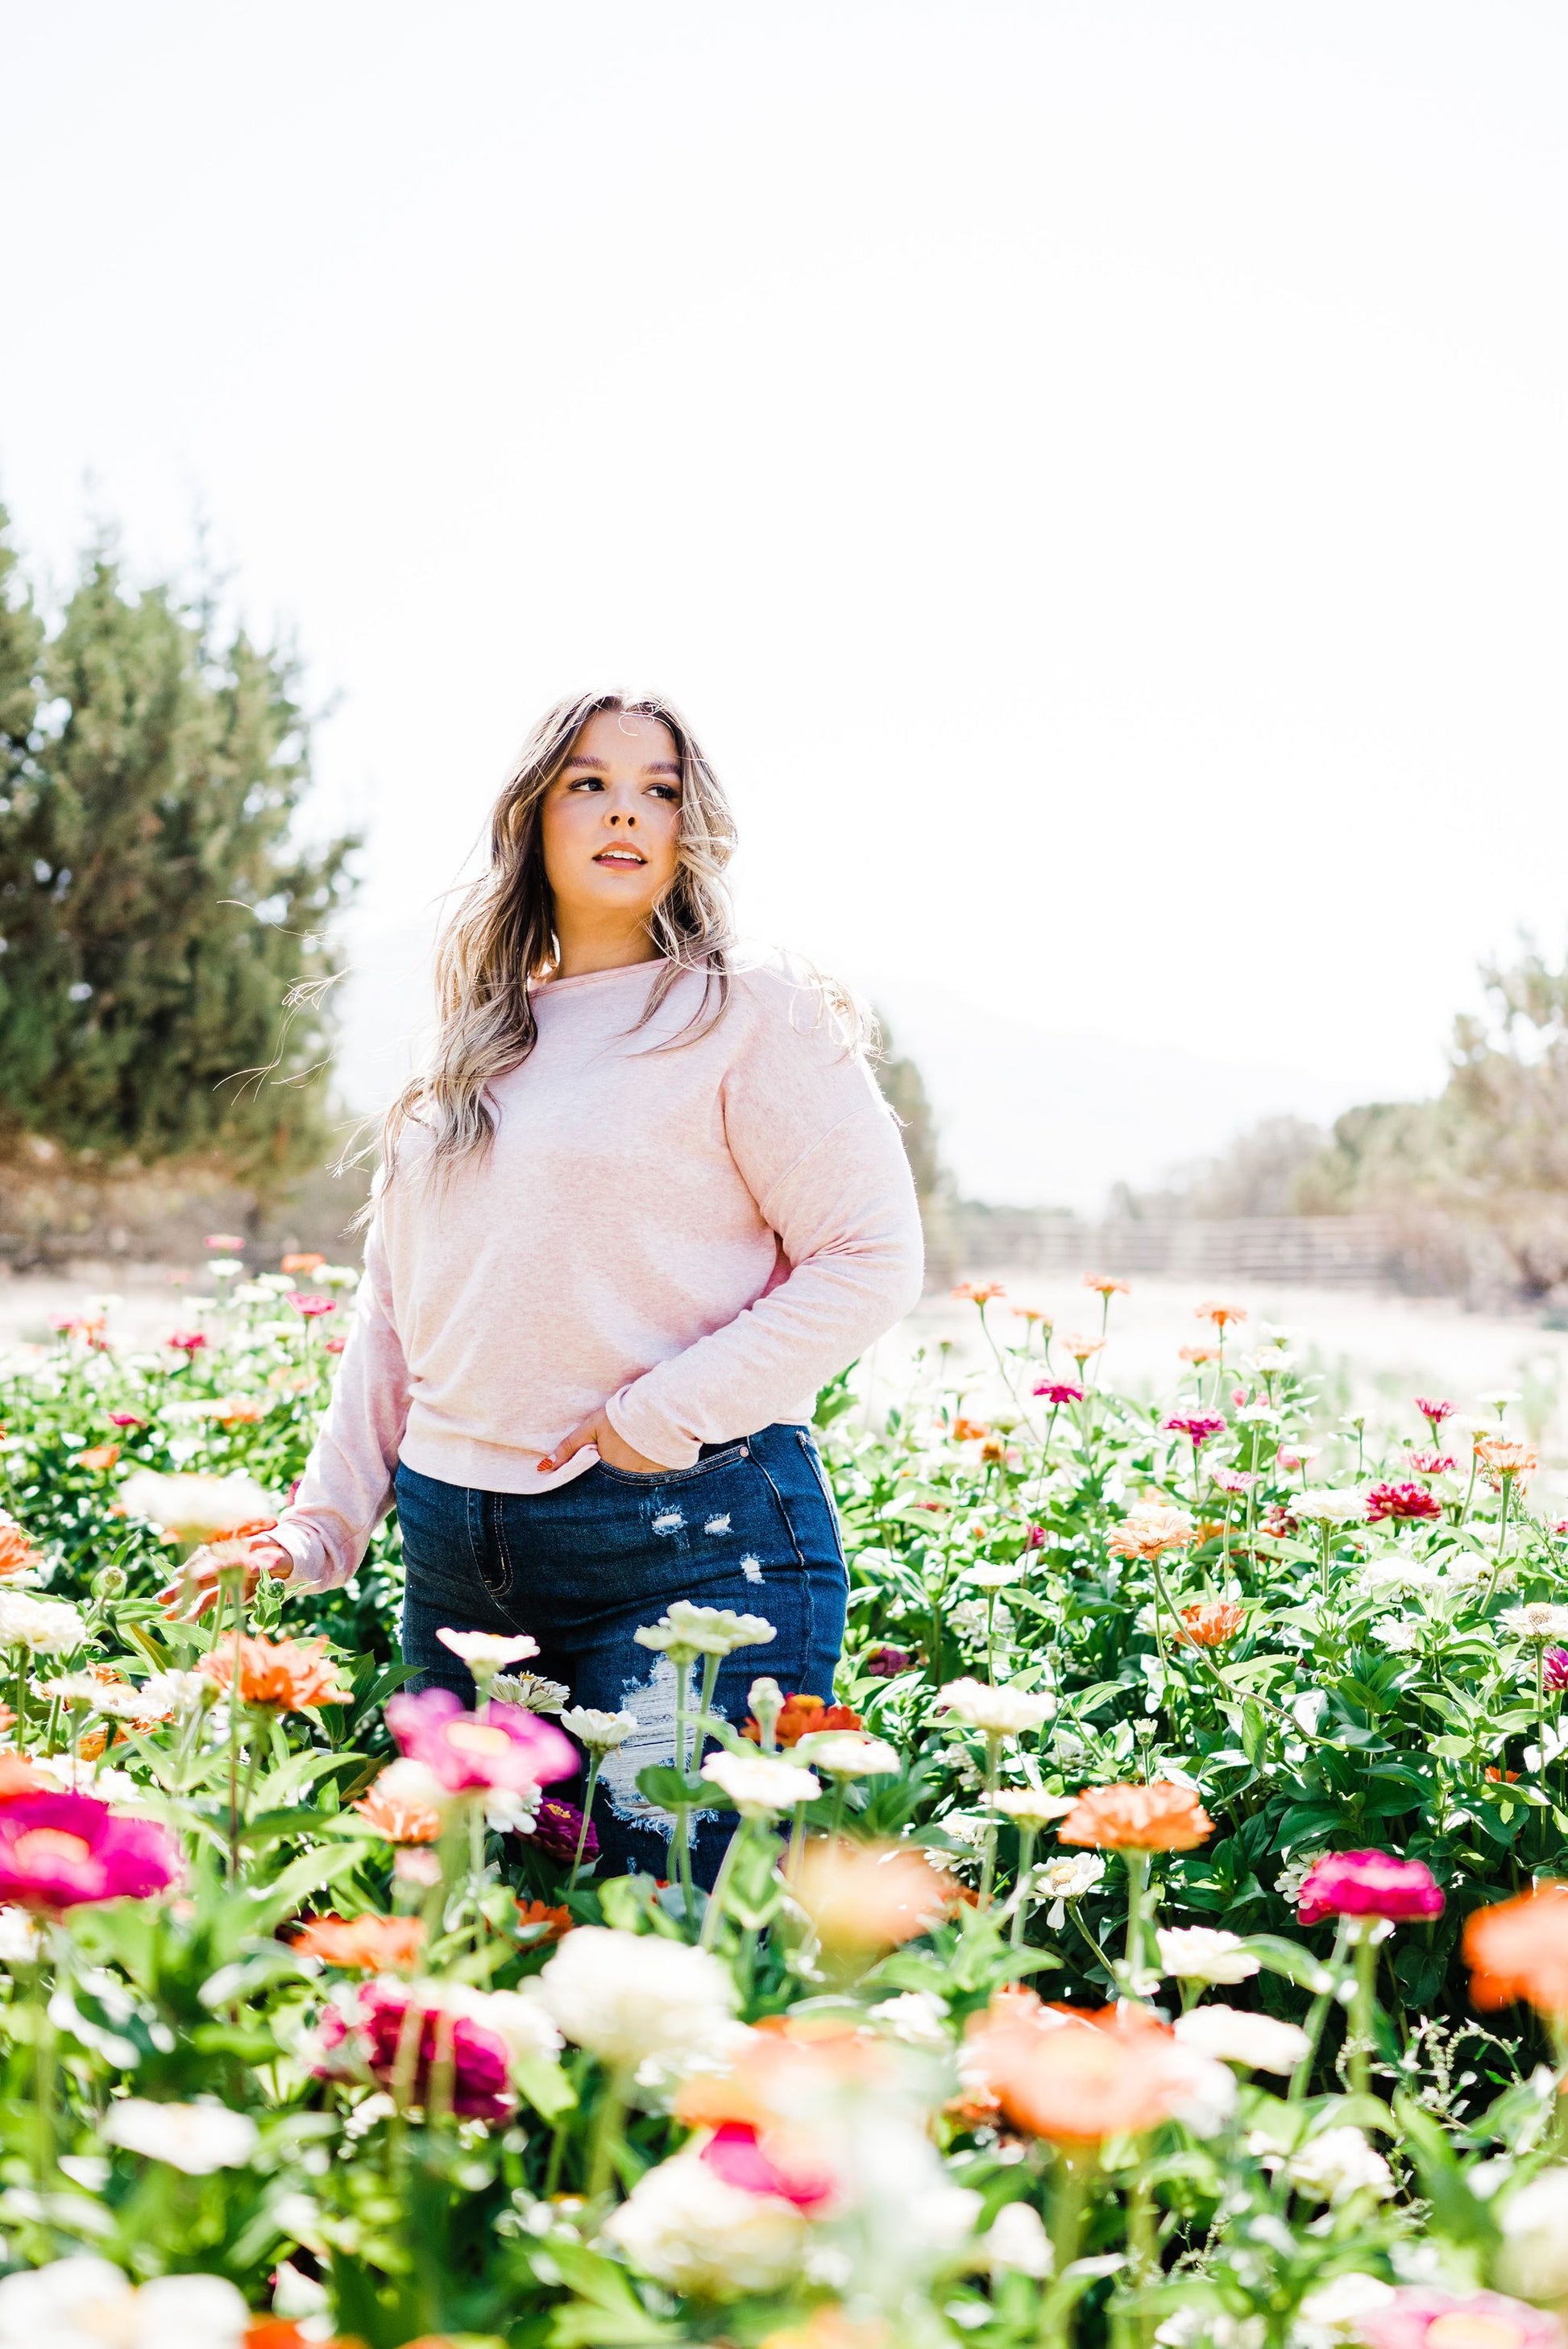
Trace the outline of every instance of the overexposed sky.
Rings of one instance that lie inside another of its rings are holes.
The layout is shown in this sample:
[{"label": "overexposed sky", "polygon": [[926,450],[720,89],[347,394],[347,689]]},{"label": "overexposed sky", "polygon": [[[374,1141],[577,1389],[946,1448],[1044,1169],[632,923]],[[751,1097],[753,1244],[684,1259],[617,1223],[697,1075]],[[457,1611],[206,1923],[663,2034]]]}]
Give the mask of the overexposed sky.
[{"label": "overexposed sky", "polygon": [[[655,684],[686,706],[731,786],[744,829],[738,894],[748,929],[806,949],[874,995],[928,1061],[961,1174],[989,1195],[1088,1199],[1117,1171],[1146,1179],[1258,1112],[1429,1090],[1477,959],[1531,924],[1554,947],[1565,933],[1568,573],[1568,16],[1511,0],[602,0],[574,9],[522,0],[3,0],[10,290],[0,336],[0,487],[29,558],[63,582],[94,512],[118,517],[134,569],[185,564],[199,504],[251,616],[296,630],[315,694],[338,705],[320,736],[321,820],[350,815],[371,833],[356,947],[374,968],[413,959],[436,893],[459,872],[514,745],[543,702],[593,680]],[[359,1037],[403,1016],[380,983],[356,1006]]]}]

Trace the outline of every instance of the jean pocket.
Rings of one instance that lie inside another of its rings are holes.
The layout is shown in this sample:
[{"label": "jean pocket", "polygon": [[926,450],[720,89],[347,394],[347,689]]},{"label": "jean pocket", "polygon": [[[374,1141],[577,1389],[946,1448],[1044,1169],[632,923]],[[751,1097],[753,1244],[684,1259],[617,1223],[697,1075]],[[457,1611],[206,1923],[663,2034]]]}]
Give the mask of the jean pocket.
[{"label": "jean pocket", "polygon": [[650,1490],[663,1485],[683,1485],[729,1466],[749,1456],[749,1446],[744,1440],[719,1450],[685,1468],[661,1468],[652,1473],[624,1471],[601,1459],[596,1465],[604,1475],[621,1484]]}]

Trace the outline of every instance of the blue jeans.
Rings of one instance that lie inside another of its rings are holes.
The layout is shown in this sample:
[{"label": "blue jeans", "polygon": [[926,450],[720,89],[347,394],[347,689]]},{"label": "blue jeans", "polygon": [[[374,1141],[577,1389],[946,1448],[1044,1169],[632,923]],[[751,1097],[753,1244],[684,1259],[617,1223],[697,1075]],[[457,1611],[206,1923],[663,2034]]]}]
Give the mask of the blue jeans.
[{"label": "blue jeans", "polygon": [[[403,1656],[418,1668],[413,1687],[443,1686],[473,1702],[469,1671],[436,1637],[440,1628],[532,1635],[541,1652],[518,1667],[568,1684],[574,1704],[635,1714],[639,1727],[603,1764],[593,1809],[603,1877],[637,1868],[668,1876],[670,1818],[637,1792],[636,1775],[649,1764],[674,1762],[675,1669],[632,1636],[678,1598],[763,1617],[776,1630],[772,1641],[735,1651],[719,1665],[714,1708],[736,1723],[745,1719],[751,1680],[767,1674],[785,1690],[830,1697],[846,1617],[847,1578],[837,1519],[810,1429],[779,1423],[738,1442],[706,1448],[694,1466],[641,1475],[600,1464],[548,1493],[511,1495],[449,1485],[399,1464],[395,1491],[407,1571]],[[696,1813],[693,1858],[698,1880],[710,1884],[736,1815],[720,1811]],[[700,1685],[700,1663],[690,1671],[690,1693]],[[581,1783],[554,1790],[581,1799]]]}]

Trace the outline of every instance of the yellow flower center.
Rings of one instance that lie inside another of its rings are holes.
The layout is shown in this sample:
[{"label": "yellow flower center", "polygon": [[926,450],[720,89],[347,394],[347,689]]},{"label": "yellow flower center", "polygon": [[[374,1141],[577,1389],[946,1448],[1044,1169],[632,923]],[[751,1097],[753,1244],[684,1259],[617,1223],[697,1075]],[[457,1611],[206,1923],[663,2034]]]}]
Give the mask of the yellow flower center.
[{"label": "yellow flower center", "polygon": [[460,1722],[452,1725],[446,1733],[447,1743],[460,1752],[482,1754],[500,1754],[510,1751],[512,1742],[503,1731],[482,1723]]},{"label": "yellow flower center", "polygon": [[1427,2349],[1520,2349],[1525,2336],[1520,2325],[1495,2316],[1460,2311],[1440,2315],[1429,2326],[1426,2335]]}]

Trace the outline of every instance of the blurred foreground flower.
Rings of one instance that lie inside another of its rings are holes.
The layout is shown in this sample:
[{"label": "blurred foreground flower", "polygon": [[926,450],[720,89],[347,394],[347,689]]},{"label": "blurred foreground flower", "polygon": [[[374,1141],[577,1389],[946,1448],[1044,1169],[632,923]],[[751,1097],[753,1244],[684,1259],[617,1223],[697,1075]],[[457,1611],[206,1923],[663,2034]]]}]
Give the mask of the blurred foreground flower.
[{"label": "blurred foreground flower", "polygon": [[1548,2017],[1568,2016],[1568,1884],[1547,1880],[1511,1899],[1475,1910],[1465,1921],[1461,1950],[1471,1972],[1470,1993],[1475,2006],[1489,2013],[1521,1999]]},{"label": "blurred foreground flower", "polygon": [[244,1703],[278,1712],[299,1712],[323,1704],[346,1702],[350,1692],[339,1684],[335,1665],[327,1658],[325,1638],[304,1643],[230,1632],[213,1644],[196,1668],[227,1692],[233,1692],[238,1658],[238,1695]]},{"label": "blurred foreground flower", "polygon": [[1084,1790],[1057,1832],[1063,1842],[1106,1849],[1177,1852],[1194,1848],[1212,1832],[1213,1825],[1192,1788],[1161,1780],[1147,1785],[1117,1785]]},{"label": "blurred foreground flower", "polygon": [[185,1546],[241,1538],[270,1528],[276,1523],[276,1506],[272,1496],[250,1477],[241,1475],[163,1474],[145,1469],[135,1472],[119,1488],[119,1504],[128,1515],[142,1517]]},{"label": "blurred foreground flower", "polygon": [[536,1996],[562,2034],[617,2070],[634,2072],[648,2059],[684,2058],[720,2053],[733,2044],[741,2028],[733,2022],[737,1992],[727,1968],[706,1951],[668,1940],[598,1927],[583,1927],[570,1933],[537,1978]]},{"label": "blurred foreground flower", "polygon": [[1380,2306],[1366,2312],[1357,2322],[1357,2336],[1371,2349],[1559,2349],[1564,2335],[1558,2317],[1493,2292],[1458,2295],[1424,2286],[1395,2290]]},{"label": "blurred foreground flower", "polygon": [[105,2141],[151,2160],[160,2161],[191,2176],[205,2176],[225,2168],[244,2168],[259,2147],[260,2136],[253,2119],[217,2103],[183,2104],[129,2097],[111,2103],[99,2132]]},{"label": "blurred foreground flower", "polygon": [[1170,2029],[1144,2008],[1130,2005],[1101,2010],[1069,2010],[1047,2006],[1031,1992],[1013,1990],[999,1992],[965,2029],[962,2073],[968,2089],[991,2098],[1009,2121],[1031,2135],[1063,2143],[1090,2144],[1111,2136],[1140,2133],[1179,2116],[1201,2133],[1211,2133],[1235,2106],[1236,2090],[1231,2075],[1205,2055],[1182,2048]]},{"label": "blurred foreground flower", "polygon": [[793,2202],[777,2194],[733,2184],[693,2146],[646,2172],[605,2223],[602,2232],[638,2271],[671,2290],[710,2301],[778,2290],[799,2271],[806,2245],[806,2224]]},{"label": "blurred foreground flower", "polygon": [[811,1837],[795,1856],[785,1872],[795,1901],[810,1920],[824,1949],[834,1953],[862,1953],[899,1945],[939,1923],[958,1892],[954,1881],[910,1844],[872,1844],[839,1837]]},{"label": "blurred foreground flower", "polygon": [[0,1899],[42,1914],[60,1914],[77,1907],[127,1898],[149,1898],[179,1882],[182,1872],[178,1847],[164,1828],[148,1820],[118,1816],[104,1803],[81,1794],[24,1793],[0,1804]]},{"label": "blurred foreground flower", "polygon": [[447,1790],[422,1763],[404,1759],[388,1764],[352,1808],[388,1841],[405,1846],[435,1842],[442,1829],[440,1803]]},{"label": "blurred foreground flower", "polygon": [[500,2121],[509,2117],[517,2102],[509,2079],[512,2057],[550,2054],[560,2043],[537,2001],[515,1992],[484,1992],[458,1982],[426,1981],[407,1984],[378,1979],[329,2002],[318,2027],[318,2075],[329,2077],[361,2070],[403,2102],[427,2108],[433,2100],[449,2106],[457,2117]]},{"label": "blurred foreground flower", "polygon": [[415,1694],[401,1693],[389,1699],[385,1709],[387,1725],[405,1756],[421,1762],[451,1794],[494,1786],[518,1792],[573,1775],[579,1764],[575,1750],[558,1729],[518,1706],[505,1705],[481,1721],[468,1712],[455,1694],[438,1687]]},{"label": "blurred foreground flower", "polygon": [[314,1958],[335,1968],[374,1972],[410,1970],[418,1961],[427,1931],[422,1920],[411,1917],[393,1917],[366,1912],[348,1920],[335,1915],[309,1919],[294,1935],[291,1945],[298,1955]]},{"label": "blurred foreground flower", "polygon": [[90,2256],[76,2256],[0,2280],[0,2349],[242,2349],[249,2320],[244,2302],[232,2283],[212,2275],[186,2274],[160,2277],[136,2287],[111,2263]]}]

